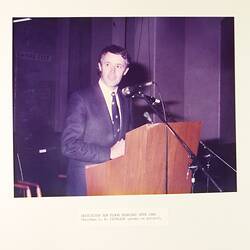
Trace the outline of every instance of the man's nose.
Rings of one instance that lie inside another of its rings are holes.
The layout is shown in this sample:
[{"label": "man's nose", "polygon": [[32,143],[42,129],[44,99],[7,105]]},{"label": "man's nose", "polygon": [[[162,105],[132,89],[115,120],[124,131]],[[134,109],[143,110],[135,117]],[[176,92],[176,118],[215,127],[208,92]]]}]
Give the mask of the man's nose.
[{"label": "man's nose", "polygon": [[116,67],[114,66],[111,67],[111,72],[115,72],[116,71]]}]

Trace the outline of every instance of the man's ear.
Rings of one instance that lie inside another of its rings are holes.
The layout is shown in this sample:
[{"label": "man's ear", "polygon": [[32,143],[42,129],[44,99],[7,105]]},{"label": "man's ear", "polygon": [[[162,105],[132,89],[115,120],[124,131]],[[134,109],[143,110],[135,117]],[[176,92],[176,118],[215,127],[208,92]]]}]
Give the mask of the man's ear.
[{"label": "man's ear", "polygon": [[101,73],[102,70],[101,65],[99,61],[98,66],[98,68]]},{"label": "man's ear", "polygon": [[125,76],[129,70],[129,68],[127,67],[123,74]]}]

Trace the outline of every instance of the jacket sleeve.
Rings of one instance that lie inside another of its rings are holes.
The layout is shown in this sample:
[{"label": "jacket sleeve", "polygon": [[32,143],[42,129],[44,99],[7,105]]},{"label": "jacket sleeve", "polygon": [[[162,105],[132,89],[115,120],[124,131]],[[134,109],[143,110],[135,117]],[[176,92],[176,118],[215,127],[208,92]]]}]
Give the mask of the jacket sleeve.
[{"label": "jacket sleeve", "polygon": [[84,140],[84,136],[87,116],[86,113],[86,106],[85,101],[79,93],[76,93],[71,96],[69,101],[65,127],[62,135],[61,142],[61,146],[62,154],[67,157],[73,159],[81,161],[94,163],[98,163],[106,161],[110,159],[110,149],[111,148],[92,143],[86,143]]}]

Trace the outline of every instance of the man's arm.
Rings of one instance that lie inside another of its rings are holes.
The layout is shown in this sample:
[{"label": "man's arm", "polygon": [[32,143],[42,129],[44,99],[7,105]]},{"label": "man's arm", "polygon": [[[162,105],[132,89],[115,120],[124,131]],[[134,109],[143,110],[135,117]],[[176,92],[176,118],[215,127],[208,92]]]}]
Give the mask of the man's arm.
[{"label": "man's arm", "polygon": [[74,93],[71,97],[69,101],[68,111],[66,119],[66,125],[62,135],[61,144],[62,153],[67,157],[73,159],[82,161],[89,162],[97,163],[106,161],[110,159],[110,147],[101,146],[97,144],[90,143],[86,143],[83,138],[84,138],[84,134],[85,130],[87,115],[86,117],[86,105],[82,96],[78,93]]}]

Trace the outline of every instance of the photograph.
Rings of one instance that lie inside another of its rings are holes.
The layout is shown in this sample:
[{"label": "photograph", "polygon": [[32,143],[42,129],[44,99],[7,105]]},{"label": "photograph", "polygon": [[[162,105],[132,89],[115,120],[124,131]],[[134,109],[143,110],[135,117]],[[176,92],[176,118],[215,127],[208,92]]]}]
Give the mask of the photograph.
[{"label": "photograph", "polygon": [[237,192],[236,172],[235,92],[234,17],[113,17],[27,18],[13,17],[13,131],[14,197],[53,196],[123,195]]}]

